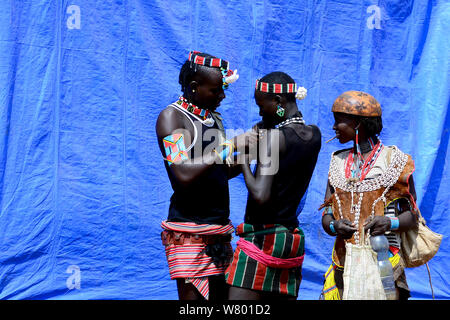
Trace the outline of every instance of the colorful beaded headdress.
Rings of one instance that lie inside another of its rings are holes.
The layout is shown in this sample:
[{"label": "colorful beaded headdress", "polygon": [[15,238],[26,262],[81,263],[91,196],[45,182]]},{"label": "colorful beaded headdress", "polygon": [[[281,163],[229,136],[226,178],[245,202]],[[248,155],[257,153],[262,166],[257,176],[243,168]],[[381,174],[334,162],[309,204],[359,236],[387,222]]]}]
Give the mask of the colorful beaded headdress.
[{"label": "colorful beaded headdress", "polygon": [[229,62],[225,60],[218,58],[211,57],[207,57],[199,56],[200,52],[196,51],[191,51],[188,57],[188,61],[195,64],[209,67],[213,67],[218,68],[221,70],[223,77],[223,89],[227,89],[229,84],[235,82],[239,77],[236,70],[229,70]]},{"label": "colorful beaded headdress", "polygon": [[307,91],[304,87],[301,87],[297,88],[297,84],[295,83],[289,83],[283,84],[263,82],[258,79],[256,81],[255,88],[256,90],[267,93],[277,93],[281,94],[288,93],[296,93],[296,98],[300,100],[304,99],[306,97]]}]

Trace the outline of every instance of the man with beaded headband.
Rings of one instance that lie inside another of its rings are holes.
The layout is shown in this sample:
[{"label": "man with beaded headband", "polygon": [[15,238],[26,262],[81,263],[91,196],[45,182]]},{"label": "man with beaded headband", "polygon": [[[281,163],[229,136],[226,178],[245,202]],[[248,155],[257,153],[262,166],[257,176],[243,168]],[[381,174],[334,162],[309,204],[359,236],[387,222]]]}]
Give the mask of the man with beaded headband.
[{"label": "man with beaded headband", "polygon": [[295,81],[284,72],[272,72],[257,81],[254,96],[263,120],[254,127],[259,134],[258,154],[255,174],[250,169],[248,159],[241,162],[242,172],[249,192],[244,220],[237,228],[236,234],[240,237],[231,263],[226,272],[226,281],[230,286],[229,299],[236,300],[286,299],[295,300],[297,296],[301,279],[301,268],[304,256],[304,235],[297,218],[299,204],[309,184],[321,145],[321,135],[318,127],[314,125],[306,125],[296,103],[296,98],[303,99],[306,95],[306,89],[302,87],[297,88]]},{"label": "man with beaded headband", "polygon": [[224,272],[229,262],[232,251],[230,243],[231,235],[234,229],[229,219],[229,200],[228,179],[237,175],[239,167],[230,165],[235,147],[240,150],[248,144],[249,139],[256,140],[256,134],[249,133],[231,140],[226,139],[220,115],[216,109],[225,97],[224,89],[238,78],[237,72],[228,70],[228,62],[205,53],[192,51],[180,71],[179,80],[183,93],[181,97],[162,111],[157,119],[156,130],[159,146],[165,162],[165,167],[174,192],[171,197],[168,217],[161,225],[163,229],[161,236],[166,252],[171,279],[176,279],[179,298],[183,300],[222,300],[226,298],[226,286],[224,280]]},{"label": "man with beaded headband", "polygon": [[401,255],[401,241],[400,234],[416,226],[416,199],[412,174],[414,170],[414,163],[410,156],[402,152],[395,146],[384,146],[378,136],[382,129],[381,116],[382,112],[379,102],[372,96],[362,91],[347,91],[340,95],[334,102],[332,109],[335,121],[333,128],[340,143],[353,142],[353,148],[336,151],[332,155],[324,204],[319,209],[325,208],[322,217],[322,224],[325,231],[336,238],[332,254],[332,264],[326,272],[322,294],[324,299],[342,299],[346,243],[360,244],[363,240],[360,235],[369,233],[373,236],[385,234],[389,242],[389,260],[393,267],[398,299],[406,299],[410,296],[404,270],[404,265]]}]

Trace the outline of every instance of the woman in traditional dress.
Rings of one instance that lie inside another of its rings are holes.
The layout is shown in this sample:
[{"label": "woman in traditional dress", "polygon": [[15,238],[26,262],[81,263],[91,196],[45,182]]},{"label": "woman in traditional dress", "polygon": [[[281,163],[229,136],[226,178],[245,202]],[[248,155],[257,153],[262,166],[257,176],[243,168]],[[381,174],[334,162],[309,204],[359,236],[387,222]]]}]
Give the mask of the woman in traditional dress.
[{"label": "woman in traditional dress", "polygon": [[346,248],[344,243],[363,244],[362,234],[379,235],[385,234],[389,242],[389,259],[393,267],[397,299],[407,299],[410,295],[404,270],[404,265],[401,255],[401,240],[400,233],[408,230],[416,225],[416,198],[413,179],[414,163],[411,157],[395,146],[385,146],[378,136],[382,129],[382,110],[377,100],[369,94],[359,91],[346,91],[335,100],[332,109],[335,120],[333,128],[340,143],[354,142],[352,148],[340,150],[333,153],[330,165],[328,184],[326,190],[325,203],[320,207],[325,209],[322,216],[322,224],[325,231],[336,238],[332,254],[332,264],[326,272],[322,294],[324,299],[343,299],[343,278]]}]

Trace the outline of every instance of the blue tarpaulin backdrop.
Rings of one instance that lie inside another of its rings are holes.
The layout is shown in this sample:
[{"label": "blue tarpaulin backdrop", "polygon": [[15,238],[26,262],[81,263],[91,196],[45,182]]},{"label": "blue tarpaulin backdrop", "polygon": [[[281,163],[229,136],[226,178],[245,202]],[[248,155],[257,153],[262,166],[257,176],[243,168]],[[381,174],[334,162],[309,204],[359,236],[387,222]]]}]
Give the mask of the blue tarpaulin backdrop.
[{"label": "blue tarpaulin backdrop", "polygon": [[[177,299],[175,282],[170,279],[160,236],[160,223],[167,215],[171,190],[155,137],[155,123],[159,112],[179,96],[178,72],[189,51],[194,49],[225,58],[240,72],[240,79],[230,87],[220,109],[227,129],[247,129],[260,119],[253,97],[255,79],[275,70],[285,71],[308,90],[308,96],[298,104],[307,122],[317,124],[321,129],[324,141],[333,137],[331,105],[340,92],[353,89],[371,92],[383,106],[383,143],[394,144],[413,156],[416,164],[415,179],[419,206],[430,227],[445,236],[440,251],[430,263],[435,298],[449,299],[449,202],[450,196],[449,115],[450,2],[445,0],[313,0],[197,1],[128,0],[102,1],[74,0],[8,0],[0,5],[0,299]],[[323,145],[299,220],[306,236],[306,253],[299,299],[318,299],[324,274],[329,265],[333,241],[321,228],[321,213],[316,210],[323,200],[331,151],[345,147],[335,141]],[[241,176],[230,181],[231,218],[235,226],[243,221],[247,192]],[[413,299],[428,299],[432,296],[425,266],[406,270]]]}]

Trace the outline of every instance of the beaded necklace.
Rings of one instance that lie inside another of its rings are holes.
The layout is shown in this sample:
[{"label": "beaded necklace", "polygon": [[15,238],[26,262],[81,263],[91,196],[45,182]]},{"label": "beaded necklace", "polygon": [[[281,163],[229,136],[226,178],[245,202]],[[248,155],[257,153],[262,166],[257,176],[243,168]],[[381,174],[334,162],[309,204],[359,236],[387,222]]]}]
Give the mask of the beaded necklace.
[{"label": "beaded necklace", "polygon": [[[330,184],[334,189],[339,188],[347,192],[351,192],[352,198],[352,203],[350,209],[350,213],[354,216],[354,225],[359,226],[359,220],[361,209],[362,200],[365,192],[377,190],[383,187],[385,188],[382,194],[372,203],[370,216],[375,216],[375,207],[378,202],[383,201],[386,205],[386,194],[397,181],[407,162],[408,156],[394,146],[392,151],[391,162],[387,169],[379,176],[373,179],[366,179],[362,180],[358,179],[346,179],[344,174],[342,172],[342,167],[338,166],[337,158],[332,154],[329,172],[329,178]],[[340,218],[343,219],[343,215],[341,203],[338,193],[333,193],[336,199]],[[359,229],[354,233],[356,245],[360,243],[359,235],[361,234]],[[359,198],[356,206],[353,202],[353,193],[359,193]]]},{"label": "beaded necklace", "polygon": [[189,102],[188,101],[185,97],[181,96],[180,96],[178,101],[175,103],[179,106],[180,106],[191,114],[203,123],[208,126],[210,126],[214,125],[214,120],[211,115],[209,110],[203,109],[200,108]]},{"label": "beaded necklace", "polygon": [[275,128],[278,129],[282,127],[286,126],[292,123],[296,123],[305,124],[305,122],[302,117],[291,117],[293,118],[289,118],[276,125]]},{"label": "beaded necklace", "polygon": [[[384,146],[380,140],[378,140],[378,144],[374,145],[373,140],[369,137],[369,142],[373,149],[365,161],[364,160],[358,144],[356,154],[354,149],[353,152],[349,152],[346,163],[345,170],[345,179],[359,179],[360,181],[364,180],[370,170],[371,170]],[[355,159],[355,154],[356,156],[356,162]]]}]

